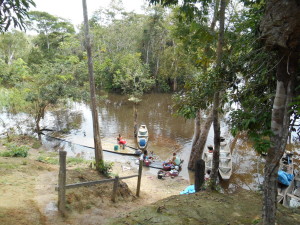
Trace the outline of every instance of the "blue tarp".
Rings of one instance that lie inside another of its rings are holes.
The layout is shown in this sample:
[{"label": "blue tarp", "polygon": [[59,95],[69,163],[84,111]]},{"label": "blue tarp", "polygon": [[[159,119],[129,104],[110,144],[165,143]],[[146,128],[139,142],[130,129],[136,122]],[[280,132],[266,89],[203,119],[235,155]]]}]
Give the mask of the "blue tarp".
[{"label": "blue tarp", "polygon": [[285,171],[279,170],[278,173],[278,181],[283,184],[287,186],[289,186],[291,181],[292,181],[294,177],[293,174],[286,173]]},{"label": "blue tarp", "polygon": [[195,189],[194,185],[191,185],[187,187],[184,191],[180,192],[180,194],[186,194],[195,193]]}]

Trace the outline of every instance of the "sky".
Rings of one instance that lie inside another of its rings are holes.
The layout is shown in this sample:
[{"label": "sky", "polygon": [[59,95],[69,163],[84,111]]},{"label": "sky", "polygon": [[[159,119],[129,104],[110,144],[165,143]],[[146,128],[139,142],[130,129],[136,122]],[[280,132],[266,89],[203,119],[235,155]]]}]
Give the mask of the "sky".
[{"label": "sky", "polygon": [[[31,10],[42,11],[48,12],[48,13],[58,17],[61,17],[65,19],[69,19],[74,25],[80,24],[83,20],[82,0],[33,0],[36,4],[36,8],[31,8]],[[149,5],[143,0],[122,0],[124,7],[126,11],[134,11],[138,13],[142,13],[141,6],[144,5]],[[93,12],[97,10],[101,7],[106,7],[110,4],[110,0],[86,0],[87,4],[88,14],[89,18],[91,17]]]}]

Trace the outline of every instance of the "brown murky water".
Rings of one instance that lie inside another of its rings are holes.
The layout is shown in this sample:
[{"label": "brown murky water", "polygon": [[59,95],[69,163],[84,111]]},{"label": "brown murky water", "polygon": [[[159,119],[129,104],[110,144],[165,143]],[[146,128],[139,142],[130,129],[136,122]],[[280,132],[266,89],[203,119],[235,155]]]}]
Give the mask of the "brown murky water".
[{"label": "brown murky water", "polygon": [[[143,100],[138,106],[138,124],[146,124],[149,131],[149,139],[148,150],[152,151],[163,160],[168,160],[171,156],[173,152],[177,152],[180,157],[184,160],[183,168],[181,175],[192,183],[194,175],[187,170],[187,163],[189,158],[193,136],[194,124],[193,120],[186,120],[180,117],[174,116],[172,110],[172,98],[170,94],[148,94],[143,96]],[[241,188],[254,190],[258,190],[263,181],[262,174],[264,163],[264,159],[255,152],[244,136],[238,139],[233,139],[228,132],[227,127],[224,122],[221,123],[222,135],[230,142],[233,158],[233,174],[230,180],[225,182],[221,181],[222,188],[226,191],[232,192]],[[133,132],[134,117],[133,116],[133,106],[126,96],[113,94],[109,94],[105,100],[101,100],[98,107],[100,122],[102,145],[104,146],[116,144],[116,138],[119,133],[127,140],[129,146],[137,147]],[[84,103],[75,103],[61,110],[49,111],[43,121],[43,126],[55,130],[65,130],[66,134],[60,137],[74,143],[89,146],[93,146],[93,133],[92,118],[89,106]],[[51,140],[44,137],[43,141],[44,145],[50,149],[63,149],[67,150],[69,156],[81,156],[89,159],[94,157],[93,149],[86,148],[68,143],[64,142]],[[130,156],[122,156],[115,154],[104,152],[104,158],[111,161],[130,162],[134,162],[134,157]],[[208,137],[207,144],[213,144],[213,129],[211,129]],[[157,169],[144,168],[155,174]]]}]

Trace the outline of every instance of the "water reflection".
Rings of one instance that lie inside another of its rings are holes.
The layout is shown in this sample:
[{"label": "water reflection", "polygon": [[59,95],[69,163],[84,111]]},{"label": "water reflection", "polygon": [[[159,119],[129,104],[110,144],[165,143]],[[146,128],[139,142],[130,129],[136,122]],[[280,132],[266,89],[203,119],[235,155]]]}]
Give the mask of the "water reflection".
[{"label": "water reflection", "polygon": [[[194,175],[187,170],[187,166],[191,148],[194,126],[193,120],[187,120],[172,115],[172,103],[170,94],[148,94],[143,97],[143,101],[138,106],[138,123],[147,125],[149,132],[149,142],[148,149],[155,152],[162,160],[166,160],[171,157],[172,152],[176,151],[181,158],[184,159],[183,169],[180,175],[194,183]],[[93,141],[93,133],[92,118],[89,106],[84,103],[69,103],[67,108],[48,111],[42,123],[42,127],[46,127],[55,130],[64,131],[61,137],[69,141],[69,142],[63,142],[43,136],[43,144],[50,150],[58,151],[63,149],[67,150],[69,156],[80,156],[91,160],[94,156],[94,149],[71,144],[70,142],[92,147],[94,146]],[[231,148],[233,160],[233,175],[229,181],[221,181],[221,185],[224,191],[232,192],[241,188],[255,190],[259,188],[263,181],[262,173],[265,160],[257,154],[249,143],[246,137],[240,137],[234,140],[228,133],[224,120],[221,124],[222,130],[222,134],[231,144]],[[126,96],[109,94],[107,98],[99,103],[98,108],[101,132],[101,139],[104,145],[107,143],[116,143],[116,138],[120,132],[125,138],[130,146],[137,147],[133,134],[133,126],[134,122],[133,111],[133,105],[128,100]],[[115,154],[104,152],[105,159],[112,161],[133,161],[131,156],[120,156]],[[16,116],[18,119],[7,114],[1,114],[1,118],[5,121],[20,121],[25,115]],[[211,128],[208,136],[207,145],[213,144],[213,129]],[[155,174],[158,171],[154,169],[146,169]],[[292,151],[298,147],[293,146],[288,146]],[[299,162],[299,156],[297,151],[297,157]]]}]

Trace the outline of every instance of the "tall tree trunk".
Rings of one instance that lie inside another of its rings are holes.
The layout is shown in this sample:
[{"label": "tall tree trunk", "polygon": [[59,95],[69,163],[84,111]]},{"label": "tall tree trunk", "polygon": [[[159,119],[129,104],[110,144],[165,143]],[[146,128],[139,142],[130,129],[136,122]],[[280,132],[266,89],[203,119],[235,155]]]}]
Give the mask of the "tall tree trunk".
[{"label": "tall tree trunk", "polygon": [[178,78],[174,77],[173,82],[173,91],[176,92],[177,90],[177,79]]},{"label": "tall tree trunk", "polygon": [[[218,172],[219,167],[220,137],[220,123],[219,119],[220,97],[220,90],[216,90],[215,95],[214,93],[213,110],[213,114],[214,120],[213,118],[214,130],[214,144],[213,161],[213,165],[211,177],[211,189],[214,190],[216,189],[216,183]],[[221,66],[222,58],[223,54],[224,36],[225,11],[226,7],[226,0],[221,0],[220,9],[220,17],[219,21],[220,21],[219,33],[217,51],[216,67],[218,70]],[[217,88],[221,88],[221,81],[222,83],[221,77],[216,77],[217,83]]]},{"label": "tall tree trunk", "polygon": [[221,92],[217,91],[214,96],[213,109],[213,117],[214,137],[214,145],[213,158],[213,162],[211,176],[211,188],[212,190],[216,190],[216,184],[218,173],[219,165],[220,145],[220,130],[219,111],[220,103],[219,96],[220,98],[220,93]]},{"label": "tall tree trunk", "polygon": [[297,63],[299,59],[298,55],[287,52],[280,52],[279,55],[281,59],[277,67],[277,82],[276,93],[273,105],[271,128],[273,135],[271,138],[271,147],[268,151],[265,168],[264,181],[263,213],[263,223],[266,225],[274,225],[276,220],[277,201],[277,177],[280,159],[284,153],[289,133],[290,111],[290,103],[291,105],[294,89],[294,84],[297,68]]},{"label": "tall tree trunk", "polygon": [[96,104],[95,83],[94,81],[93,66],[91,47],[88,22],[87,7],[86,0],[82,0],[83,6],[84,27],[85,29],[85,41],[88,58],[88,62],[89,78],[90,85],[91,105],[92,116],[93,122],[94,142],[95,150],[95,154],[96,168],[99,169],[100,163],[100,162],[104,160],[103,157],[102,147],[101,143],[100,132],[98,117],[98,114]]},{"label": "tall tree trunk", "polygon": [[[200,125],[201,127],[200,120],[200,112],[199,110],[195,119],[195,123],[194,136],[191,153],[189,161],[188,167],[191,171],[195,169],[196,161],[202,158],[202,156],[206,141],[208,134],[212,121],[212,114],[209,115],[207,119],[204,126],[207,129],[203,129],[203,132],[200,132]],[[220,0],[215,0],[214,14],[210,28],[211,31],[213,32],[215,28],[216,22],[218,18],[218,13],[220,2]],[[209,50],[209,45],[207,45],[205,49],[206,54]],[[199,137],[202,141],[198,143]],[[204,67],[204,71],[208,70]],[[199,153],[196,152],[199,151]]]},{"label": "tall tree trunk", "polygon": [[36,131],[38,135],[38,140],[41,141],[41,136],[40,123],[39,125],[41,118],[39,115],[36,120]]},{"label": "tall tree trunk", "polygon": [[197,144],[199,137],[200,139],[201,129],[201,112],[202,111],[198,110],[194,123],[194,135],[193,139],[192,146],[196,145],[196,142]]},{"label": "tall tree trunk", "polygon": [[134,136],[136,139],[138,131],[137,118],[137,114],[138,116],[137,111],[137,103],[135,103],[133,104],[134,118]]},{"label": "tall tree trunk", "polygon": [[268,0],[266,3],[265,12],[260,24],[261,38],[264,42],[267,48],[277,51],[280,61],[277,67],[277,82],[276,93],[273,105],[272,114],[271,129],[273,133],[271,137],[271,147],[268,151],[268,155],[266,160],[264,180],[263,213],[263,223],[266,225],[275,225],[276,215],[277,179],[276,181],[280,159],[284,152],[288,135],[288,131],[290,116],[290,112],[289,111],[296,79],[297,64],[299,59],[300,45],[300,6],[299,1],[291,0],[282,1],[278,0]]},{"label": "tall tree trunk", "polygon": [[203,152],[206,142],[209,131],[212,123],[213,117],[213,112],[211,111],[206,120],[203,126],[200,129],[200,112],[198,112],[199,119],[196,118],[195,123],[195,132],[199,132],[201,134],[197,135],[199,137],[194,136],[194,140],[192,141],[196,144],[193,144],[192,148],[188,165],[188,169],[193,170],[195,170],[197,160],[201,159],[203,154]]},{"label": "tall tree trunk", "polygon": [[40,121],[43,117],[44,119],[45,110],[46,106],[41,106],[43,107],[37,106],[38,107],[38,111],[35,117],[36,127],[36,133],[37,131],[39,141],[41,141],[41,136]]}]

